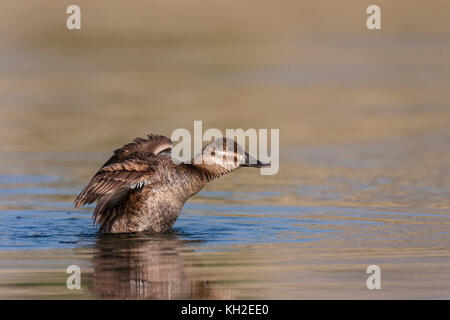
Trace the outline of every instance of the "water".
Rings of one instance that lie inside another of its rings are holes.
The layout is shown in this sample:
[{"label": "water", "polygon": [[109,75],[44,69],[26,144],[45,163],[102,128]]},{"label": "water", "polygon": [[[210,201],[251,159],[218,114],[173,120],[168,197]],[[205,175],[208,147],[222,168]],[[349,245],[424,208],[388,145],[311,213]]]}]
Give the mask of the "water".
[{"label": "water", "polygon": [[[398,4],[384,4],[382,8],[394,16],[378,34],[354,27],[362,22],[359,1],[321,1],[322,6],[289,2],[275,10],[272,3],[228,4],[196,2],[176,8],[164,3],[142,5],[138,2],[108,1],[108,5],[79,0],[86,22],[81,33],[69,33],[61,27],[66,7],[43,0],[35,11],[10,1],[0,12],[0,24],[7,22],[8,35],[2,35],[0,97],[0,298],[115,299],[257,299],[366,298],[373,299],[450,298],[450,129],[449,61],[450,48],[447,4],[438,12],[426,10],[428,5],[416,0],[408,13]],[[99,235],[91,220],[92,206],[74,210],[73,200],[114,148],[150,132],[168,135],[177,127],[192,129],[194,120],[203,120],[204,128],[280,128],[280,172],[274,176],[260,176],[257,170],[244,168],[213,182],[186,204],[170,235],[145,233],[122,235]],[[368,290],[366,268],[374,263],[382,268],[382,290]],[[79,291],[66,288],[67,266],[80,265],[83,283]],[[173,19],[158,19],[169,14]]]},{"label": "water", "polygon": [[[387,144],[378,147],[372,143],[367,149],[359,145],[348,147],[304,148],[301,160],[302,173],[295,172],[289,159],[297,159],[295,150],[285,151],[285,166],[292,170],[273,178],[256,175],[252,170],[242,169],[213,183],[186,204],[170,235],[159,235],[147,233],[112,236],[99,235],[90,218],[93,206],[76,211],[71,203],[82,187],[77,178],[58,174],[70,169],[74,159],[69,155],[61,159],[29,158],[25,161],[54,162],[49,174],[5,174],[0,176],[0,253],[1,295],[7,298],[94,298],[165,299],[198,298],[204,299],[257,298],[429,298],[446,297],[448,293],[449,237],[450,216],[447,181],[447,164],[437,167],[433,180],[408,183],[401,179],[414,179],[415,165],[405,166],[406,159],[395,164],[392,158],[400,157],[401,150]],[[383,272],[383,293],[373,293],[365,288],[365,268],[372,264],[381,265]],[[67,290],[65,268],[73,263],[82,267],[83,286],[80,291]],[[430,153],[422,153],[422,164],[429,161]],[[248,181],[270,180],[265,183],[253,185]],[[96,155],[89,157],[93,163],[101,163]],[[383,154],[374,160],[372,153]],[[432,140],[440,145],[438,136]]]}]

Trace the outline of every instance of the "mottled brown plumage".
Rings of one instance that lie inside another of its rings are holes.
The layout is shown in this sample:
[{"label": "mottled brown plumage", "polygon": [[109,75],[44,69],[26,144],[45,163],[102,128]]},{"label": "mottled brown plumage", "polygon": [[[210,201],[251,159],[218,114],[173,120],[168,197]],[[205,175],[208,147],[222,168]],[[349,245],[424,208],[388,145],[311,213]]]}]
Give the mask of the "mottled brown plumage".
[{"label": "mottled brown plumage", "polygon": [[136,138],[133,142],[114,151],[114,155],[104,164],[78,196],[75,202],[75,208],[98,201],[93,214],[94,222],[100,225],[100,233],[120,233],[150,230],[161,233],[169,231],[175,222],[186,200],[201,190],[207,182],[242,166],[262,167],[267,165],[253,159],[232,140],[225,138],[217,139],[203,149],[201,154],[187,164],[174,162],[167,153],[171,150],[172,144],[171,140],[163,136],[149,134],[148,139]]}]

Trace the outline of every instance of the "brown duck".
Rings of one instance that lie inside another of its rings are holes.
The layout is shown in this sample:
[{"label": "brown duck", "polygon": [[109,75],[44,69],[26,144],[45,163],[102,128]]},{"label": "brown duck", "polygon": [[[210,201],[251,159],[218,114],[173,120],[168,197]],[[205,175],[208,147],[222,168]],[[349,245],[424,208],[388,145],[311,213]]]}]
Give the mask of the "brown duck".
[{"label": "brown duck", "polygon": [[259,168],[271,165],[262,163],[253,158],[239,146],[232,138],[218,138],[205,147],[190,163],[180,163],[173,161],[170,155],[173,144],[171,140],[166,137],[152,134],[147,139],[137,138],[132,142],[114,151],[113,156],[104,164],[78,196],[75,201],[75,208],[98,201],[93,214],[94,223],[100,224],[100,233],[118,233],[137,232],[147,230],[162,233],[170,231],[179,215],[184,203],[191,197],[200,191],[208,182],[240,167],[254,167]]}]

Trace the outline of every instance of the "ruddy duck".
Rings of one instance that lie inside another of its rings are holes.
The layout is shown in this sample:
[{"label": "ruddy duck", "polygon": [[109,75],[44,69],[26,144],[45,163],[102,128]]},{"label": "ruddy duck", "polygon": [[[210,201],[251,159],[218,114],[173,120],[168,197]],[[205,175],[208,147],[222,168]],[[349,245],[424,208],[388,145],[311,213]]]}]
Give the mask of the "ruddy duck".
[{"label": "ruddy duck", "polygon": [[150,134],[147,139],[137,138],[132,142],[114,151],[113,156],[104,164],[78,196],[75,201],[75,208],[98,201],[93,216],[94,223],[100,224],[100,233],[125,233],[149,230],[159,233],[164,233],[170,231],[179,215],[184,203],[191,197],[200,191],[208,182],[240,167],[251,167],[262,168],[270,165],[254,159],[237,144],[232,138],[218,138],[205,147],[190,163],[179,163],[172,160],[170,154],[173,144],[171,140],[164,136]]}]

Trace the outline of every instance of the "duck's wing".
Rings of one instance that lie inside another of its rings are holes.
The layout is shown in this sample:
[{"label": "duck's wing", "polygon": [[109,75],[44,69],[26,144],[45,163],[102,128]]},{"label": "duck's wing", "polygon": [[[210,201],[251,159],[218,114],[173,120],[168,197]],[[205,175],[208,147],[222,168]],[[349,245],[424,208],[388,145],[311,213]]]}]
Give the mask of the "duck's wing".
[{"label": "duck's wing", "polygon": [[144,159],[138,154],[122,161],[118,162],[102,167],[78,196],[75,201],[75,208],[98,201],[93,216],[95,223],[101,223],[113,217],[112,216],[121,214],[120,209],[132,193],[139,192],[146,185],[155,183],[158,179],[158,174],[155,174],[158,160],[156,156]]},{"label": "duck's wing", "polygon": [[94,214],[94,221],[100,223],[106,217],[105,212],[112,211],[117,211],[133,192],[138,192],[146,185],[154,182],[158,177],[155,173],[159,161],[156,156],[166,151],[171,151],[173,144],[169,138],[163,136],[150,134],[147,139],[139,138],[135,138],[133,142],[125,145],[119,149],[115,150],[113,156],[104,164],[78,196],[75,201],[75,208],[98,201]]},{"label": "duck's wing", "polygon": [[156,155],[167,151],[171,151],[173,146],[173,142],[168,138],[162,135],[158,135],[150,134],[147,139],[141,138],[135,138],[132,143],[127,144],[116,150],[114,152],[113,156],[107,161],[105,163],[102,168],[109,165],[123,160],[138,154],[154,154]]},{"label": "duck's wing", "polygon": [[110,164],[102,167],[78,196],[75,201],[75,208],[92,203],[103,196],[116,193],[119,189],[133,189],[141,187],[145,184],[149,184],[154,169],[151,164],[144,160],[137,157],[131,157],[123,161]]}]

